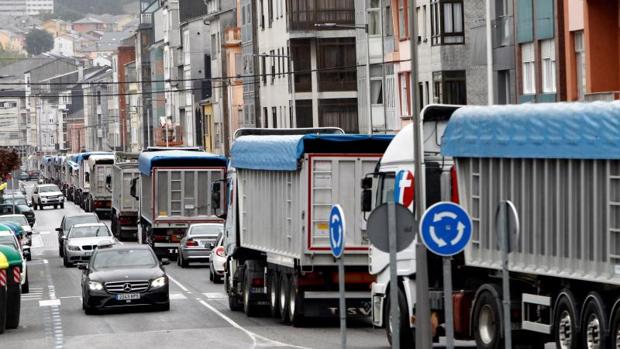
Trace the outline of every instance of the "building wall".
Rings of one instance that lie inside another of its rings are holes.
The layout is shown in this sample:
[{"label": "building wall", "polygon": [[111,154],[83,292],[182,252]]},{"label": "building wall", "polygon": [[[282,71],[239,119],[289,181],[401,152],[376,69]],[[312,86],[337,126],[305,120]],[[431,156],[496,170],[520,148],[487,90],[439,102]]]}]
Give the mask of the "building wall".
[{"label": "building wall", "polygon": [[26,14],[26,0],[0,0],[0,14],[10,16],[22,16]]},{"label": "building wall", "polygon": [[126,64],[135,60],[135,48],[132,46],[122,46],[118,48],[118,52],[116,66],[116,76],[114,77],[118,82],[118,94],[119,92],[118,101],[119,123],[120,143],[121,147],[125,148],[127,144],[128,125],[127,124],[127,89],[125,69]]}]

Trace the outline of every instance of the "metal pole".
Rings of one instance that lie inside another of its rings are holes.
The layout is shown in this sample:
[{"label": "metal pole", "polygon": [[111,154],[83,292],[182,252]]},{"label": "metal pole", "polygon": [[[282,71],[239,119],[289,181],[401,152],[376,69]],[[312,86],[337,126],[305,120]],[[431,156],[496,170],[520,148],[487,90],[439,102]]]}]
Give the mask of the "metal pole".
[{"label": "metal pole", "polygon": [[151,119],[150,113],[150,109],[147,108],[146,113],[147,111],[147,139],[146,141],[147,147],[150,147],[151,134],[150,117]]},{"label": "metal pole", "polygon": [[494,104],[494,98],[493,59],[493,44],[492,40],[491,5],[491,0],[486,0],[486,34],[487,48],[486,52],[487,62],[487,74],[488,96],[488,105]]},{"label": "metal pole", "polygon": [[454,328],[453,311],[452,290],[453,292],[451,269],[451,257],[443,257],[443,272],[445,313],[446,337],[446,349],[454,349]]},{"label": "metal pole", "polygon": [[12,176],[12,190],[11,194],[12,202],[12,213],[15,214],[16,214],[15,195],[15,177],[16,173],[17,172],[13,171]]},{"label": "metal pole", "polygon": [[[390,317],[391,321],[385,325],[389,327],[391,322],[392,336],[392,349],[400,349],[400,316],[398,295],[399,289],[398,284],[399,284],[397,272],[397,253],[396,230],[396,221],[395,204],[392,200],[388,200],[388,234],[390,277]],[[387,197],[392,198],[394,193],[390,190]],[[408,321],[408,319],[403,319],[403,321]]]},{"label": "metal pole", "polygon": [[499,226],[502,231],[499,232],[499,236],[501,236],[503,240],[501,245],[502,253],[502,276],[503,298],[502,305],[503,303],[504,337],[505,341],[504,346],[506,348],[512,348],[511,328],[510,295],[509,259],[510,232],[507,205],[503,204],[500,204],[499,222]]},{"label": "metal pole", "polygon": [[[411,73],[411,82],[410,91],[412,104],[411,108],[412,112],[414,147],[415,187],[415,208],[416,222],[420,221],[426,208],[425,171],[422,126],[422,117],[418,109],[420,97],[415,91],[418,85],[418,66],[417,35],[417,23],[414,19],[417,0],[411,0],[409,10]],[[416,300],[415,304],[416,314],[416,349],[430,349],[432,346],[432,336],[430,306],[427,300],[429,299],[427,257],[427,252],[425,247],[419,238],[416,240]],[[419,226],[415,223],[414,231],[418,231]]]},{"label": "metal pole", "polygon": [[345,280],[344,273],[345,275],[344,262],[344,256],[340,256],[338,264],[339,284],[339,312],[340,322],[341,344],[341,348],[346,349],[347,345],[346,324],[346,312],[345,289]]},{"label": "metal pole", "polygon": [[365,33],[366,33],[367,44],[366,57],[366,71],[367,77],[366,81],[367,93],[367,98],[368,100],[367,107],[369,126],[369,134],[373,134],[373,125],[372,110],[371,95],[371,91],[370,60],[370,40],[368,28],[367,24]]},{"label": "metal pole", "polygon": [[384,133],[387,133],[388,127],[387,119],[386,94],[385,92],[386,88],[386,81],[385,58],[385,37],[384,32],[385,28],[384,23],[384,11],[383,0],[380,0],[380,15],[381,37],[381,58],[382,80],[382,104],[384,123]]}]

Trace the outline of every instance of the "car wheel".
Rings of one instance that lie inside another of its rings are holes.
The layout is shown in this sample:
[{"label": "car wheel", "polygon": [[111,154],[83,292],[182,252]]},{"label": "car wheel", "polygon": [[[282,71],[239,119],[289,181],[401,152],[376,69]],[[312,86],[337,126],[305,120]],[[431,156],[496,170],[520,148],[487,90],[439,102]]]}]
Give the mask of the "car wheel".
[{"label": "car wheel", "polygon": [[187,268],[189,266],[189,262],[185,259],[183,257],[182,253],[179,253],[178,256],[178,260],[180,260],[180,264],[182,268]]},{"label": "car wheel", "polygon": [[58,205],[53,205],[53,208],[56,209],[58,208]]},{"label": "car wheel", "polygon": [[83,297],[82,304],[82,308],[83,310],[86,315],[92,315],[96,314],[96,309],[87,304],[84,298]]},{"label": "car wheel", "polygon": [[218,284],[223,282],[223,280],[222,276],[220,276],[215,273],[214,274],[214,283]]},{"label": "car wheel", "polygon": [[60,207],[62,209],[64,209],[64,204],[61,204]]},{"label": "car wheel", "polygon": [[62,245],[59,245],[59,255],[60,257],[64,257],[64,251]]},{"label": "car wheel", "polygon": [[68,268],[73,266],[71,262],[70,263],[68,259],[66,255],[66,253],[63,258],[63,262],[64,266]]},{"label": "car wheel", "polygon": [[26,281],[25,282],[21,287],[21,290],[22,294],[26,294],[29,293],[29,276],[28,272],[26,272],[25,277]]},{"label": "car wheel", "polygon": [[211,282],[215,282],[214,277],[213,269],[210,266],[209,279]]}]

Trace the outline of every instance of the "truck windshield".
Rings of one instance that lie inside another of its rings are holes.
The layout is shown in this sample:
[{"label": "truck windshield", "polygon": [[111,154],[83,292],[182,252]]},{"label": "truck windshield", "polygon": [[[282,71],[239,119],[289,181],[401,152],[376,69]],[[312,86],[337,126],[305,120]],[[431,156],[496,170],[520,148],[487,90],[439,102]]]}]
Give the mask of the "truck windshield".
[{"label": "truck windshield", "polygon": [[379,184],[378,182],[377,192],[376,205],[378,206],[384,203],[388,202],[388,200],[392,200],[392,197],[389,196],[390,192],[393,193],[394,189],[395,175],[392,171],[388,173],[382,173],[379,178]]}]

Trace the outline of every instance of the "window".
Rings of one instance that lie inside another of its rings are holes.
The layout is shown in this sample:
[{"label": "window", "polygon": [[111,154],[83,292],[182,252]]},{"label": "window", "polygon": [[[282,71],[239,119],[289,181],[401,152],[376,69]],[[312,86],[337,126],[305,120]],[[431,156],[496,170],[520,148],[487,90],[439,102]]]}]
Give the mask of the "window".
[{"label": "window", "polygon": [[555,47],[555,43],[553,39],[549,40],[545,40],[541,42],[541,52],[542,68],[543,90],[544,93],[556,93],[556,66]]},{"label": "window", "polygon": [[497,104],[509,104],[511,100],[511,93],[510,74],[510,70],[502,70],[498,71],[497,86]]},{"label": "window", "polygon": [[418,42],[426,42],[427,40],[426,23],[426,5],[419,7],[416,10],[417,17],[418,31]]},{"label": "window", "polygon": [[367,0],[368,8],[368,35],[373,36],[377,36],[381,35],[381,30],[379,0]]},{"label": "window", "polygon": [[356,61],[355,38],[335,38],[333,39],[323,39],[318,42],[317,58],[319,86],[319,91],[353,91],[357,89],[356,68]]},{"label": "window", "polygon": [[272,26],[273,20],[273,0],[268,0],[268,10],[269,28],[273,27]]},{"label": "window", "polygon": [[409,36],[408,20],[407,5],[407,0],[398,0],[398,16],[399,34],[399,38],[402,40],[407,39]]},{"label": "window", "polygon": [[184,65],[190,65],[191,63],[190,38],[189,31],[184,31],[183,34],[183,40],[184,60]]},{"label": "window", "polygon": [[313,117],[312,100],[298,100],[295,102],[296,112],[296,127],[302,128],[305,127],[314,127],[313,122]]},{"label": "window", "polygon": [[463,0],[433,0],[431,3],[431,27],[432,45],[457,44],[464,44],[463,5]]},{"label": "window", "polygon": [[400,106],[401,116],[411,116],[410,103],[410,99],[411,97],[409,91],[410,86],[411,82],[411,78],[410,72],[404,72],[399,74]]},{"label": "window", "polygon": [[275,50],[270,50],[270,54],[271,70],[270,68],[271,76],[271,84],[274,84],[275,79],[276,75],[276,59]]},{"label": "window", "polygon": [[211,56],[212,60],[216,60],[217,58],[217,38],[216,34],[211,34]]},{"label": "window", "polygon": [[262,123],[265,127],[266,128],[268,128],[268,123],[267,125],[269,118],[269,112],[267,107],[263,107],[263,109],[264,119]]},{"label": "window", "polygon": [[293,71],[293,76],[295,83],[295,92],[310,92],[312,84],[311,71],[311,61],[309,53],[311,48],[310,40],[292,40],[291,43],[290,55],[291,53],[294,64]]},{"label": "window", "polygon": [[263,85],[266,85],[267,80],[266,67],[266,58],[263,54],[260,58],[261,58],[261,63],[262,79]]},{"label": "window", "polygon": [[439,103],[446,104],[452,104],[463,105],[467,103],[466,92],[466,76],[465,71],[443,71],[439,72],[433,72],[433,78],[435,94]]},{"label": "window", "polygon": [[586,90],[586,59],[584,46],[583,31],[574,32],[573,36],[575,51],[576,73],[576,79],[577,77],[576,85],[579,99],[582,100],[584,99]]},{"label": "window", "polygon": [[277,128],[277,123],[278,125],[277,118],[278,116],[277,111],[277,107],[272,107],[272,128]]},{"label": "window", "polygon": [[371,105],[383,105],[383,77],[381,65],[372,65],[370,71],[371,79],[370,83],[371,97]]},{"label": "window", "polygon": [[534,43],[529,43],[521,45],[522,67],[522,72],[523,94],[536,94],[536,78],[535,55]]},{"label": "window", "polygon": [[357,107],[357,99],[321,99],[319,102],[319,127],[340,127],[347,133],[359,133]]}]

